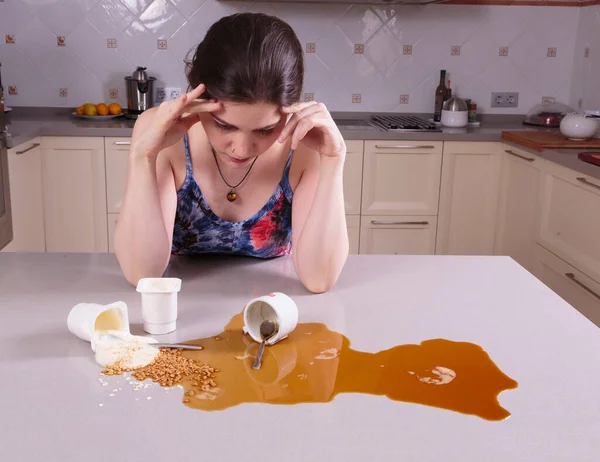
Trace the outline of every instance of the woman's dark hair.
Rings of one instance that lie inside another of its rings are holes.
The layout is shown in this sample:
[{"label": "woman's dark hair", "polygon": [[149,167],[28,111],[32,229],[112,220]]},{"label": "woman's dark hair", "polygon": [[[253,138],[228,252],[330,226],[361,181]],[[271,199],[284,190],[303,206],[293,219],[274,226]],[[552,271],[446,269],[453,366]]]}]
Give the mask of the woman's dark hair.
[{"label": "woman's dark hair", "polygon": [[261,13],[240,13],[222,18],[210,27],[204,39],[198,46],[191,62],[187,62],[187,76],[191,89],[202,83],[208,88],[202,97],[236,101],[245,103],[268,102],[282,106],[288,106],[299,101],[303,86],[304,66],[302,45],[292,28],[281,19]]}]

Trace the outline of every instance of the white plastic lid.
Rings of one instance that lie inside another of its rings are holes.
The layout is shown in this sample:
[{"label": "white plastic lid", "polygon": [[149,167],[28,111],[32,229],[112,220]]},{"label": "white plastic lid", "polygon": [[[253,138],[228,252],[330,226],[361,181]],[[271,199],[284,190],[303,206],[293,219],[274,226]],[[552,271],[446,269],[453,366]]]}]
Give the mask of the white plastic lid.
[{"label": "white plastic lid", "polygon": [[168,293],[179,292],[181,288],[181,279],[177,278],[144,278],[139,280],[136,290],[141,293]]}]

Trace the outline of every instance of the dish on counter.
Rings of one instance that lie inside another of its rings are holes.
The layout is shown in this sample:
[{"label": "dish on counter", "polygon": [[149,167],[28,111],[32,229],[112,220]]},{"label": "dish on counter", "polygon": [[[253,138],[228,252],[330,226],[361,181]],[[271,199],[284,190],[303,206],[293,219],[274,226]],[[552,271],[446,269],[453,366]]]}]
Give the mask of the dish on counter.
[{"label": "dish on counter", "polygon": [[122,113],[115,115],[111,115],[101,116],[99,115],[91,116],[80,114],[82,115],[75,113],[77,112],[72,112],[72,115],[77,118],[91,120],[95,120],[99,121],[106,120],[110,120],[124,115],[124,112],[120,112]]},{"label": "dish on counter", "polygon": [[11,107],[5,106],[4,111],[4,113],[8,113],[12,111],[12,108]]}]

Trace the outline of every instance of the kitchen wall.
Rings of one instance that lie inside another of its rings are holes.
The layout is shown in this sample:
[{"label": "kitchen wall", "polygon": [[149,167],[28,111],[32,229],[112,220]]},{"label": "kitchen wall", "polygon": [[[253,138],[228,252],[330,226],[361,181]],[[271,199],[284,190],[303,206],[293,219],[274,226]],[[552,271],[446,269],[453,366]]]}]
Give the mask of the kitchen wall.
[{"label": "kitchen wall", "polygon": [[[428,112],[432,110],[434,90],[438,83],[440,68],[448,69],[452,86],[459,95],[472,98],[484,112],[525,112],[545,96],[553,96],[562,101],[569,101],[580,8],[566,7],[440,5],[389,7],[361,5],[220,2],[212,0],[9,0],[0,4],[0,60],[3,65],[4,86],[8,88],[7,104],[18,106],[75,106],[88,102],[125,100],[124,76],[130,74],[137,64],[147,66],[151,74],[159,78],[159,86],[185,87],[183,60],[189,50],[201,40],[209,25],[222,16],[238,11],[262,11],[282,17],[294,27],[306,49],[307,74],[305,81],[305,97],[324,101],[331,110],[403,111]],[[490,109],[491,91],[520,91],[519,109]],[[581,17],[587,32],[588,19]]]},{"label": "kitchen wall", "polygon": [[595,6],[589,6],[581,9],[576,40],[574,69],[572,81],[571,100],[571,105],[576,108],[580,103],[583,109],[600,109],[600,85],[599,81],[600,71],[600,5]]}]

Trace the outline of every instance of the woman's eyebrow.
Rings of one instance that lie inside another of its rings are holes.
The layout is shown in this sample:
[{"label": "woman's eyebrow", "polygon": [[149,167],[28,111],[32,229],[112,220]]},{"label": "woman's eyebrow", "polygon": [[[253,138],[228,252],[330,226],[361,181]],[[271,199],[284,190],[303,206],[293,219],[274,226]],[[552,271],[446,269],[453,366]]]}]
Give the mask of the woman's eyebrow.
[{"label": "woman's eyebrow", "polygon": [[[238,129],[238,127],[227,122],[217,116],[213,114],[212,115],[213,119],[214,119],[221,124],[230,127],[234,129]],[[283,114],[278,121],[274,123],[264,127],[255,129],[252,131],[268,130],[273,128],[280,124],[282,120],[283,116]]]}]

